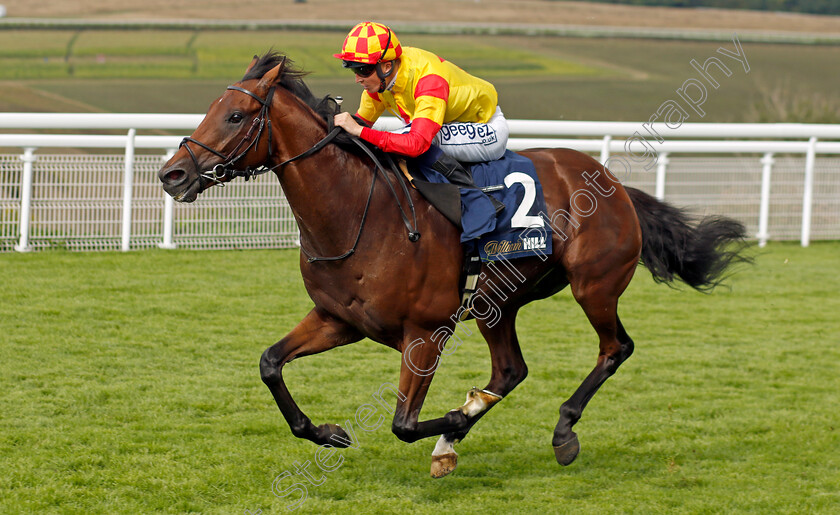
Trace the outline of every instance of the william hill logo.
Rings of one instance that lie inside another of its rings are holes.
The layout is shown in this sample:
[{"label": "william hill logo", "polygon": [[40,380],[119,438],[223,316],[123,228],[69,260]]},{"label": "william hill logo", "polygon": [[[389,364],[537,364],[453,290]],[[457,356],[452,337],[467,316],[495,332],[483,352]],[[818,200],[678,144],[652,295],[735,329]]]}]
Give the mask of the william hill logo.
[{"label": "william hill logo", "polygon": [[546,249],[546,238],[543,236],[536,236],[534,237],[525,238],[521,240],[523,246],[523,250],[527,250]]},{"label": "william hill logo", "polygon": [[484,251],[487,256],[502,254],[507,254],[525,251],[538,250],[542,250],[546,249],[546,240],[545,236],[535,236],[533,237],[523,238],[516,241],[503,240],[497,241],[498,240],[488,241],[484,246]]}]

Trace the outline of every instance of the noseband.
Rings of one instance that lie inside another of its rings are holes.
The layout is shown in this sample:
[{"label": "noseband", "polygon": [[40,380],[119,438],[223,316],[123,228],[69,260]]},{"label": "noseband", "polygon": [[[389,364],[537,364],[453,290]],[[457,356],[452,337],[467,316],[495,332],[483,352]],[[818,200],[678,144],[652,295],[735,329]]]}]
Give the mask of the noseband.
[{"label": "noseband", "polygon": [[200,176],[211,181],[216,185],[224,186],[224,179],[231,180],[238,176],[245,176],[246,180],[255,175],[254,171],[249,168],[245,170],[238,170],[234,168],[235,163],[247,154],[252,148],[256,149],[259,141],[266,126],[268,127],[268,156],[272,156],[271,133],[271,122],[268,116],[269,109],[275,90],[275,86],[271,87],[265,99],[261,98],[252,92],[240,87],[231,85],[226,89],[242,92],[257,100],[261,105],[259,113],[253,120],[247,132],[233,150],[225,154],[191,137],[185,137],[181,142],[180,146],[186,148],[197,170],[201,170],[198,160],[188,143],[193,143],[224,160],[209,170],[200,173]]},{"label": "noseband", "polygon": [[341,127],[336,127],[312,147],[306,151],[281,163],[269,168],[261,165],[255,169],[247,167],[243,170],[235,169],[235,163],[245,156],[252,148],[256,150],[264,129],[268,129],[268,159],[272,157],[273,153],[272,140],[272,125],[269,116],[269,112],[276,86],[271,86],[264,100],[252,92],[238,86],[230,85],[226,89],[240,92],[249,95],[261,104],[260,110],[246,133],[233,150],[225,154],[191,137],[186,137],[181,141],[180,146],[186,148],[197,170],[201,169],[197,157],[188,143],[193,143],[223,159],[222,163],[216,164],[212,169],[201,172],[200,176],[211,181],[215,185],[223,187],[227,181],[244,176],[246,181],[253,177],[272,171],[289,163],[316,153],[329,143],[340,131]]}]

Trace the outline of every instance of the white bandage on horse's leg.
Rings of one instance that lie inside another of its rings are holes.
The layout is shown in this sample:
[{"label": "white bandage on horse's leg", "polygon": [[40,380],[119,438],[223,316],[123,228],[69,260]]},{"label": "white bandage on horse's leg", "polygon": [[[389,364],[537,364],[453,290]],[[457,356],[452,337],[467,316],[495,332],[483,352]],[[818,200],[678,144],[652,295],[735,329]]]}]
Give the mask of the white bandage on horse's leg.
[{"label": "white bandage on horse's leg", "polygon": [[[457,466],[458,456],[454,449],[454,445],[460,441],[459,439],[448,440],[446,434],[440,436],[432,453],[432,462],[430,472],[432,477],[436,478],[440,478],[445,476],[452,472]],[[489,391],[474,388],[468,392],[465,404],[457,409],[465,415],[469,417],[473,417],[485,411],[502,399],[502,397]]]},{"label": "white bandage on horse's leg", "polygon": [[486,390],[481,390],[474,388],[467,393],[467,397],[464,405],[459,408],[461,412],[469,417],[473,417],[486,410],[502,399],[502,397]]},{"label": "white bandage on horse's leg", "polygon": [[460,440],[448,441],[445,436],[446,435],[441,435],[432,453],[432,456],[439,456],[449,454],[457,454],[454,449],[454,444]]}]

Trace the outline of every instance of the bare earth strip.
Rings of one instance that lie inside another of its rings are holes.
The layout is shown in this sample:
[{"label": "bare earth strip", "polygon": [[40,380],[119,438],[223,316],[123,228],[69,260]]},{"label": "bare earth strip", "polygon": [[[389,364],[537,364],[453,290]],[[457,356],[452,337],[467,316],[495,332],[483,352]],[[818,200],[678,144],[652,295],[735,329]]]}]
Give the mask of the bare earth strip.
[{"label": "bare earth strip", "polygon": [[308,0],[304,3],[296,3],[291,0],[244,0],[233,2],[226,0],[147,0],[140,2],[133,0],[4,0],[8,17],[85,18],[104,20],[126,20],[199,19],[220,20],[243,19],[278,20],[347,20],[348,24],[367,19],[387,21],[526,24],[666,28],[679,29],[727,29],[840,34],[840,17],[732,10],[663,8],[539,0],[436,0],[416,1],[392,0],[387,2],[366,0]]}]

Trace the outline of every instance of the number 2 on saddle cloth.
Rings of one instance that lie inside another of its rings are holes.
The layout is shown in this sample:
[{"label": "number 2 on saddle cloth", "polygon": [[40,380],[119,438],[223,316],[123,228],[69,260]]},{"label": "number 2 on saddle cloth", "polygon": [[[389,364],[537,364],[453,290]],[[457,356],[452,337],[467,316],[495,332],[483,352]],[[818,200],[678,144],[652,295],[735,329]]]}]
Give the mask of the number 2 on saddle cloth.
[{"label": "number 2 on saddle cloth", "polygon": [[[508,149],[500,160],[471,164],[472,179],[479,189],[459,187],[449,183],[443,174],[419,163],[412,163],[412,184],[448,219],[462,230],[461,242],[477,239],[481,260],[498,260],[551,254],[551,239],[546,221],[539,213],[545,213],[545,199],[532,161]],[[499,213],[487,197],[492,196],[506,207]]]}]

